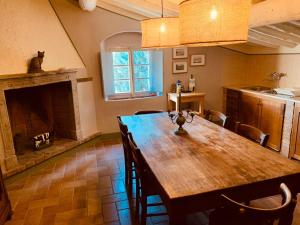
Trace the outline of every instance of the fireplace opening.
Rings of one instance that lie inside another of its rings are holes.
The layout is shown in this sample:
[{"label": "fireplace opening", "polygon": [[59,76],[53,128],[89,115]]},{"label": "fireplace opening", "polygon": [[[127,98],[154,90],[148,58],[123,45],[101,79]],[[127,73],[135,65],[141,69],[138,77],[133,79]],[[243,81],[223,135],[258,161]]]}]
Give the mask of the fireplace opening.
[{"label": "fireplace opening", "polygon": [[[76,127],[71,82],[67,81],[63,82],[32,87],[8,90],[5,91],[6,102],[13,136],[16,155],[22,155],[28,152],[36,151],[33,138],[38,135],[50,133],[51,142],[55,142],[61,139],[70,139],[77,140],[76,131]],[[42,136],[42,138],[46,137],[47,136]]]}]

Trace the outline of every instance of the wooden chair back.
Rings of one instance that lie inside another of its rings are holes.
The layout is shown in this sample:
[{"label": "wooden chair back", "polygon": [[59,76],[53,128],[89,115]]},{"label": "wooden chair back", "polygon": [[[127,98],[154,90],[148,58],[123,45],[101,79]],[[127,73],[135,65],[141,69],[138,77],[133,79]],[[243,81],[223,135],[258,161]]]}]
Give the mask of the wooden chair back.
[{"label": "wooden chair back", "polygon": [[249,139],[260,144],[261,146],[265,147],[269,138],[269,136],[270,135],[266,134],[259,129],[250,125],[244,124],[239,123],[241,122],[236,122],[235,131],[236,133]]},{"label": "wooden chair back", "polygon": [[146,110],[144,111],[139,111],[135,112],[135,115],[149,114],[160,113],[165,112],[161,110]]},{"label": "wooden chair back", "polygon": [[220,112],[212,110],[207,110],[205,113],[205,119],[206,119],[214,123],[223,127],[227,126],[226,125],[227,120],[227,116]]},{"label": "wooden chair back", "polygon": [[[138,179],[142,180],[144,176],[145,172],[145,165],[144,160],[141,154],[140,150],[137,146],[133,138],[131,133],[129,131],[128,135],[128,139],[131,153],[134,163],[136,171],[136,175],[137,179]],[[142,181],[141,184],[142,186]]]},{"label": "wooden chair back", "polygon": [[123,147],[125,152],[126,151],[127,151],[129,147],[128,136],[128,129],[127,125],[124,124],[121,119],[120,116],[117,116],[117,118],[120,130],[122,141]]},{"label": "wooden chair back", "polygon": [[[129,179],[130,179],[128,174],[130,169],[131,169],[132,165],[132,159],[129,142],[128,137],[128,129],[127,125],[124,124],[121,119],[120,116],[117,116],[117,118],[120,130],[122,142],[124,154],[125,165],[126,169],[125,174],[126,172],[126,183],[128,178]],[[129,181],[128,181],[129,183],[131,182]]]},{"label": "wooden chair back", "polygon": [[221,195],[224,206],[218,210],[214,211],[211,216],[210,221],[210,225],[269,225],[279,222],[279,225],[284,224],[286,219],[290,212],[292,203],[292,198],[291,193],[288,187],[283,183],[280,186],[280,193],[282,196],[282,202],[279,207],[271,208],[257,208],[245,205],[235,201],[225,195]]}]

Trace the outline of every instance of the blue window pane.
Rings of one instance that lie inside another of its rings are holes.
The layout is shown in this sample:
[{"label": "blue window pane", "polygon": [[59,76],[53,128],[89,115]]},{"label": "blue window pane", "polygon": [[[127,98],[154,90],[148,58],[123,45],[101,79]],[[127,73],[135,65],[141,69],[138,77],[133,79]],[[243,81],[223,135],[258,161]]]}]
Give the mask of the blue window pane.
[{"label": "blue window pane", "polygon": [[138,92],[143,92],[150,91],[150,80],[148,79],[136,79],[135,82],[135,91]]},{"label": "blue window pane", "polygon": [[138,65],[149,64],[149,52],[147,51],[134,51],[133,54],[133,60],[135,65]]},{"label": "blue window pane", "polygon": [[134,69],[134,74],[135,78],[149,78],[149,66],[145,65],[141,66],[135,66]]},{"label": "blue window pane", "polygon": [[129,79],[129,67],[127,66],[115,66],[113,69],[114,79]]},{"label": "blue window pane", "polygon": [[129,53],[127,52],[115,52],[111,53],[113,54],[113,65],[129,65]]},{"label": "blue window pane", "polygon": [[130,91],[130,81],[128,80],[116,80],[115,82],[114,80],[114,85],[115,93],[129,93]]}]

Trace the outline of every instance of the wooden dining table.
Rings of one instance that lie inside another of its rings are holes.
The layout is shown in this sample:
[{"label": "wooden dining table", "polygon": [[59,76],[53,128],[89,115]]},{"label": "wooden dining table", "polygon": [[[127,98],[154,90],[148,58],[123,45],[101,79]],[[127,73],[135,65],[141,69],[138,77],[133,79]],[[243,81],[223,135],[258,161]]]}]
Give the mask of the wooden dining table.
[{"label": "wooden dining table", "polygon": [[197,116],[191,124],[185,124],[184,128],[188,131],[188,135],[178,136],[173,133],[178,128],[170,120],[167,113],[157,114],[122,116],[122,120],[127,126],[140,150],[149,170],[152,172],[159,187],[159,193],[167,209],[171,225],[182,225],[185,216],[191,213],[208,210],[221,206],[220,194],[224,194],[238,201],[245,202],[279,193],[279,187],[281,183],[285,183],[291,191],[293,200],[290,210],[290,215],[286,218],[285,225],[292,225],[293,213],[297,200],[297,194],[300,190],[300,162],[290,160],[271,150],[264,148],[257,144],[228,130]]}]

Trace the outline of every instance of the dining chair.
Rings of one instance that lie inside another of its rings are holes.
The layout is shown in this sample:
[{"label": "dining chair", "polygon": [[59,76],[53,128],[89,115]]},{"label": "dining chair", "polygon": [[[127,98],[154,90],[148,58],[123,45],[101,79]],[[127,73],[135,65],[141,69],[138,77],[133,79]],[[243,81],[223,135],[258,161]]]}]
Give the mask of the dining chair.
[{"label": "dining chair", "polygon": [[283,183],[282,183],[279,188],[282,199],[281,205],[273,208],[258,208],[245,205],[238,202],[232,199],[225,195],[221,195],[221,199],[223,206],[213,211],[210,215],[209,221],[209,225],[266,225],[277,224],[281,225],[285,224],[290,218],[289,216],[292,210],[296,203],[292,198],[291,193],[288,187]]},{"label": "dining chair", "polygon": [[253,141],[258,143],[262,146],[265,147],[267,143],[269,138],[269,134],[264,133],[264,132],[257,128],[250,125],[239,123],[241,122],[236,122],[235,128],[235,132],[240,135],[245,137]]},{"label": "dining chair", "polygon": [[[154,202],[150,203],[148,201],[148,197],[159,197],[158,191],[158,184],[150,170],[148,169],[140,151],[133,139],[132,134],[128,132],[128,138],[132,153],[132,157],[135,165],[136,175],[136,200],[135,211],[139,224],[146,225],[146,221],[147,217],[167,215],[167,212],[158,212],[148,213],[148,207],[158,206],[162,206],[163,204],[160,198],[158,202]],[[141,218],[140,215],[140,207],[141,209]]]},{"label": "dining chair", "polygon": [[131,153],[130,148],[128,137],[128,128],[122,121],[119,115],[117,118],[120,130],[122,141],[123,149],[124,153],[125,167],[125,182],[126,186],[129,191],[129,193],[132,193],[132,189],[133,181],[135,178],[133,175],[133,174],[135,171],[134,165]]},{"label": "dining chair", "polygon": [[206,110],[204,114],[205,114],[205,119],[209,120],[209,121],[221,126],[224,127],[226,126],[227,118],[228,120],[227,116],[220,112],[212,110]]},{"label": "dining chair", "polygon": [[160,110],[143,110],[145,111],[141,110],[143,111],[138,111],[133,114],[137,115],[148,114],[161,113],[165,111]]}]

